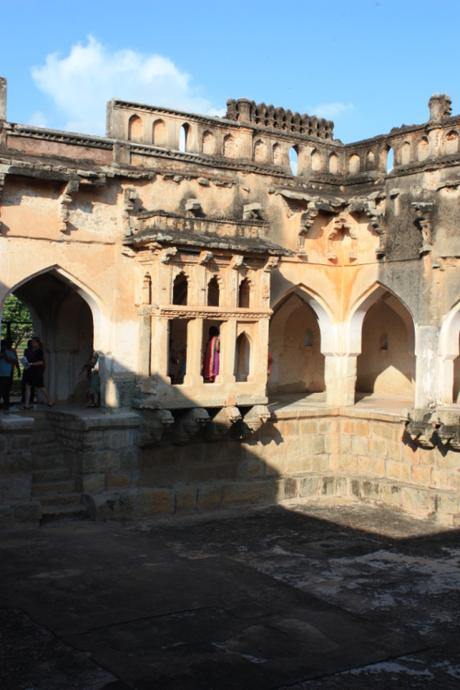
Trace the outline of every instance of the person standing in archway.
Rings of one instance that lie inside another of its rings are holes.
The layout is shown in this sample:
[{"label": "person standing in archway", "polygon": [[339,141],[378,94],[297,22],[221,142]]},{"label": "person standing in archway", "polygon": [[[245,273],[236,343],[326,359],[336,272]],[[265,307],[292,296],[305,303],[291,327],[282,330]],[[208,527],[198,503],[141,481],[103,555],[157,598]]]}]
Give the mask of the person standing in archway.
[{"label": "person standing in archway", "polygon": [[14,368],[17,367],[19,372],[19,367],[16,352],[13,350],[11,340],[7,339],[1,340],[0,353],[0,397],[3,401],[3,409],[7,412],[9,411],[10,401],[10,394],[12,383]]},{"label": "person standing in archway", "polygon": [[28,363],[24,376],[25,388],[25,400],[24,409],[29,409],[32,407],[30,403],[32,386],[35,390],[40,392],[47,405],[51,408],[52,403],[44,384],[44,380],[45,362],[42,343],[38,337],[31,338],[31,346],[29,350]]},{"label": "person standing in archway", "polygon": [[209,338],[206,345],[203,366],[203,377],[205,383],[214,383],[217,376],[218,376],[220,368],[220,342],[219,329],[212,325],[209,329]]}]

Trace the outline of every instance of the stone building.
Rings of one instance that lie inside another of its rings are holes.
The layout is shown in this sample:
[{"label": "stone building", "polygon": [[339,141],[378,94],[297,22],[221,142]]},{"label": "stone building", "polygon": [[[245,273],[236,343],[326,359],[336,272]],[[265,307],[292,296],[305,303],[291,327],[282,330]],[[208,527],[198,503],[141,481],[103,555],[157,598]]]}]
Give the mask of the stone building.
[{"label": "stone building", "polygon": [[[333,136],[333,122],[244,99],[228,100],[226,117],[217,118],[116,100],[108,104],[106,138],[11,123],[6,118],[6,80],[0,80],[0,306],[11,292],[26,303],[46,347],[48,387],[60,405],[46,416],[46,431],[61,459],[47,466],[45,450],[40,464],[26,448],[31,438],[41,443],[35,416],[11,415],[0,422],[1,483],[6,516],[39,515],[64,502],[66,492],[98,517],[193,511],[329,495],[379,502],[454,525],[460,513],[460,258],[460,117],[452,117],[450,97],[438,93],[430,98],[428,122],[391,129],[391,133],[345,145]],[[102,409],[91,414],[83,412],[84,388],[80,370],[94,348],[101,354]],[[211,382],[202,375],[208,332],[214,326],[220,334],[220,368]]]}]

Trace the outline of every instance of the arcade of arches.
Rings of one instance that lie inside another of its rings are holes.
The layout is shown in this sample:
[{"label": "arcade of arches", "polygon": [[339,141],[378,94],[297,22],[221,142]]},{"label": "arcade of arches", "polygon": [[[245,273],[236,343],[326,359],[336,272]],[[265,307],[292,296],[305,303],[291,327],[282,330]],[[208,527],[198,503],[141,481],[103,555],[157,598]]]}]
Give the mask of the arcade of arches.
[{"label": "arcade of arches", "polygon": [[47,366],[45,372],[45,384],[52,399],[56,401],[81,403],[85,402],[87,385],[84,374],[83,368],[91,356],[93,349],[93,320],[90,307],[69,282],[65,281],[57,272],[50,271],[24,282],[12,292],[27,306],[31,315],[35,333],[39,336],[43,343]]}]

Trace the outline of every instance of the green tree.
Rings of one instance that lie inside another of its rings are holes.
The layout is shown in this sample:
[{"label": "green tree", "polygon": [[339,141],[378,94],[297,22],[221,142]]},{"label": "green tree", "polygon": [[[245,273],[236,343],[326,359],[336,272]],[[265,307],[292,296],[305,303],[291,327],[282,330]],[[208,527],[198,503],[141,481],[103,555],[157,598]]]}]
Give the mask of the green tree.
[{"label": "green tree", "polygon": [[15,348],[19,348],[21,344],[32,336],[33,332],[33,324],[29,310],[25,304],[14,295],[9,295],[6,300],[3,309],[1,334],[2,338],[9,336],[11,337]]}]

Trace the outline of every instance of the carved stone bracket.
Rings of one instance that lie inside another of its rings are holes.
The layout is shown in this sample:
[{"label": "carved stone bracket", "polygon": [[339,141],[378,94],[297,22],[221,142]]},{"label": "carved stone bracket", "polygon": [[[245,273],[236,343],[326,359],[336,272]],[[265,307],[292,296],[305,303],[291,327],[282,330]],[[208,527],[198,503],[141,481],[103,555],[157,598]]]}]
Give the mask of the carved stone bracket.
[{"label": "carved stone bracket", "polygon": [[209,263],[213,260],[214,256],[214,254],[210,251],[202,250],[198,258],[198,263],[201,265],[205,265]]},{"label": "carved stone bracket", "polygon": [[194,217],[203,217],[204,214],[201,203],[197,198],[191,198],[186,201],[185,206],[185,210],[188,215]]},{"label": "carved stone bracket", "polygon": [[123,221],[125,236],[130,237],[133,233],[134,229],[131,222],[132,217],[140,210],[141,204],[138,195],[137,190],[133,188],[128,188],[124,190],[123,217]]},{"label": "carved stone bracket", "polygon": [[243,205],[243,220],[264,220],[264,217],[261,204],[254,202],[256,203],[251,203]]},{"label": "carved stone bracket", "polygon": [[80,186],[80,182],[79,178],[71,178],[66,184],[60,199],[60,220],[59,231],[64,234],[68,234],[71,230],[70,225],[70,207],[73,201],[73,197],[78,191]]},{"label": "carved stone bracket", "polygon": [[271,413],[267,406],[263,405],[254,405],[245,415],[242,421],[242,438],[256,433],[265,423],[267,423],[271,417]]},{"label": "carved stone bracket", "polygon": [[175,420],[169,409],[163,409],[149,410],[147,399],[140,405],[140,409],[144,410],[143,415],[144,423],[142,429],[141,445],[146,446],[154,443],[158,443],[172,430]]},{"label": "carved stone bracket", "polygon": [[411,206],[414,211],[414,224],[421,233],[422,237],[422,246],[419,251],[420,255],[431,252],[433,248],[432,215],[434,204],[431,202],[421,202],[417,201],[412,203]]},{"label": "carved stone bracket", "polygon": [[210,418],[206,409],[197,407],[184,411],[182,415],[178,417],[174,430],[174,436],[172,439],[173,443],[186,443],[210,422]]},{"label": "carved stone bracket", "polygon": [[436,427],[436,434],[443,447],[447,450],[453,450],[460,451],[460,415],[458,411],[449,411],[443,410],[438,412]]},{"label": "carved stone bracket", "polygon": [[160,261],[165,264],[168,264],[175,255],[176,255],[178,251],[177,247],[169,247],[162,249],[160,252]]},{"label": "carved stone bracket", "polygon": [[277,256],[272,256],[270,257],[269,257],[266,263],[263,268],[263,271],[269,273],[273,270],[278,266],[280,262],[280,258]]},{"label": "carved stone bracket", "polygon": [[242,255],[233,255],[233,256],[229,265],[229,268],[233,270],[238,270],[244,267],[244,256]]},{"label": "carved stone bracket", "polygon": [[242,421],[242,417],[238,407],[229,405],[230,406],[222,407],[214,417],[211,424],[206,427],[212,437],[222,437],[235,427],[235,425]]},{"label": "carved stone bracket", "polygon": [[405,419],[405,426],[406,432],[410,438],[412,443],[426,449],[432,449],[435,445],[434,430],[435,432],[435,424],[433,421],[433,413],[431,410],[421,409],[416,409],[408,413]]}]

